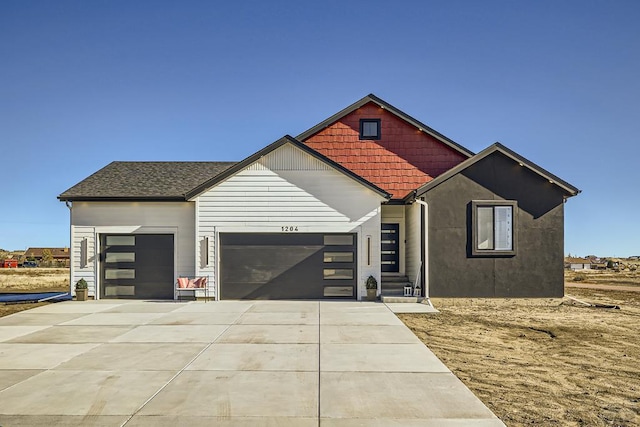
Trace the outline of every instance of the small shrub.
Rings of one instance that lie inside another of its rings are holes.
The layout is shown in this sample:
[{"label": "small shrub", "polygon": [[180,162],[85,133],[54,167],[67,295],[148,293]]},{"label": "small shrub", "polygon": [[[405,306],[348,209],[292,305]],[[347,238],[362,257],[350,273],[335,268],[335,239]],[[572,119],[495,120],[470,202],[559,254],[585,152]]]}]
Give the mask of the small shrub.
[{"label": "small shrub", "polygon": [[575,273],[577,274],[573,277],[572,281],[577,282],[585,281],[587,278],[586,274],[582,273]]},{"label": "small shrub", "polygon": [[366,289],[377,289],[377,281],[375,277],[371,275],[367,278],[366,283]]}]

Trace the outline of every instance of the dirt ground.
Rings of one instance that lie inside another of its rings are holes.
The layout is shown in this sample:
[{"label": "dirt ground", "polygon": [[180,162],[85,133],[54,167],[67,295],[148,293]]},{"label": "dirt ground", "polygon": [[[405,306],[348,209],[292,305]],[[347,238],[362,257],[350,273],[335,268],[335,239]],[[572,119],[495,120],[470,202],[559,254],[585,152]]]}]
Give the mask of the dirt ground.
[{"label": "dirt ground", "polygon": [[25,310],[28,310],[45,304],[47,303],[30,303],[8,304],[4,304],[0,303],[0,317],[6,316],[15,313]]},{"label": "dirt ground", "polygon": [[579,305],[557,304],[546,305],[508,304],[495,305],[481,303],[440,307],[437,315],[404,314],[399,316],[434,353],[508,426],[538,425],[547,426],[640,426],[640,293],[591,290],[568,288],[566,293],[583,301],[616,304],[622,309],[589,308]]}]

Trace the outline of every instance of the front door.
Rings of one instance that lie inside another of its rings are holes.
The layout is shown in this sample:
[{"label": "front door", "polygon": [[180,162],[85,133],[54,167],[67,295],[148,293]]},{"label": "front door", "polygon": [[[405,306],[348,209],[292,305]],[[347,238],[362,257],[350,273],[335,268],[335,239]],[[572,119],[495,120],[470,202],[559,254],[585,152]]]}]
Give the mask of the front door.
[{"label": "front door", "polygon": [[399,272],[399,249],[400,245],[399,240],[399,223],[383,223],[381,226],[381,272]]}]

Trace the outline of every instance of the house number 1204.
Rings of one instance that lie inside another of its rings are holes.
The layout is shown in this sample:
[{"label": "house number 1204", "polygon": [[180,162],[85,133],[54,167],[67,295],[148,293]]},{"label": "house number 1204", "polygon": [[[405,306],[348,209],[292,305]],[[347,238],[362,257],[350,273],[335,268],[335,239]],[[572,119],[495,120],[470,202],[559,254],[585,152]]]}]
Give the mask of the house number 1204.
[{"label": "house number 1204", "polygon": [[282,231],[287,232],[293,232],[298,231],[298,226],[283,226],[281,227]]}]

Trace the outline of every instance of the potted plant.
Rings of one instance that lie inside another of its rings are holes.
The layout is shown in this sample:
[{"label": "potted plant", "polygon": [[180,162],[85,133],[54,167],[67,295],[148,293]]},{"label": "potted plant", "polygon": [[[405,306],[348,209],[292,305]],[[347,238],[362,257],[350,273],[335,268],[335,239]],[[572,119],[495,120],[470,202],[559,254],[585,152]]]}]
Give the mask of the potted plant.
[{"label": "potted plant", "polygon": [[85,301],[87,300],[88,292],[88,285],[85,279],[81,278],[76,284],[75,286],[76,298],[77,301]]},{"label": "potted plant", "polygon": [[377,293],[378,283],[375,277],[371,275],[366,279],[367,299],[370,301],[375,301],[376,299]]}]

